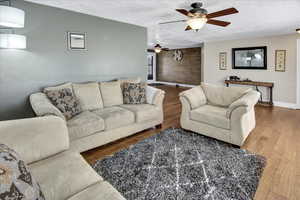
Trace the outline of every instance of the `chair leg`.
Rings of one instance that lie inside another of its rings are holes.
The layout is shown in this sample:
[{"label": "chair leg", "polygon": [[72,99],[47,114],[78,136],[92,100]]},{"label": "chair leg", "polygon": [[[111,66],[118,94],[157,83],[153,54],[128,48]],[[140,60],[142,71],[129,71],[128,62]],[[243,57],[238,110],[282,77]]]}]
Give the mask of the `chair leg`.
[{"label": "chair leg", "polygon": [[154,127],[157,129],[161,129],[162,128],[162,124],[159,124]]}]

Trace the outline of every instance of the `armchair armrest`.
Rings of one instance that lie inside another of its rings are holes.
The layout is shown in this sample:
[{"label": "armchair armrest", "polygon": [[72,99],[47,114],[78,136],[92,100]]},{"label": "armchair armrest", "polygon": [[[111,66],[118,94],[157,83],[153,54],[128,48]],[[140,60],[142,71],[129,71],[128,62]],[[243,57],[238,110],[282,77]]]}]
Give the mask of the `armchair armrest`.
[{"label": "armchair armrest", "polygon": [[185,98],[188,102],[190,106],[190,109],[194,109],[206,104],[207,103],[207,99],[201,87],[202,86],[197,86],[193,88],[180,93],[179,95],[181,98]]},{"label": "armchair armrest", "polygon": [[149,86],[147,86],[146,89],[146,95],[147,103],[162,107],[165,94],[165,91],[164,91],[160,89]]},{"label": "armchair armrest", "polygon": [[60,110],[51,103],[51,102],[44,93],[35,93],[31,95],[30,96],[30,102],[32,107],[34,111],[37,116],[43,116],[52,115],[57,116],[65,120],[66,120],[64,116]]},{"label": "armchair armrest", "polygon": [[69,147],[69,139],[68,132],[65,121],[58,117],[49,116],[47,117],[42,117],[25,119],[4,121],[0,121],[0,143],[6,144],[20,154],[20,155],[28,164],[48,157],[68,149]]},{"label": "armchair armrest", "polygon": [[227,117],[230,118],[234,110],[241,107],[244,107],[245,112],[249,110],[254,107],[260,97],[260,93],[256,91],[252,90],[251,91],[247,93],[237,100],[232,103],[229,107],[226,114]]}]

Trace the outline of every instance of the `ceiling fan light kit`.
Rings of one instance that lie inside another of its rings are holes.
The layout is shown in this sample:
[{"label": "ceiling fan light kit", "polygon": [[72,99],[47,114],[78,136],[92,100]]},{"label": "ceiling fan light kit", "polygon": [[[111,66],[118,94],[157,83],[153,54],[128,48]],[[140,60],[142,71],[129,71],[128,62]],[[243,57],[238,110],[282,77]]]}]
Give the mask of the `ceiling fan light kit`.
[{"label": "ceiling fan light kit", "polygon": [[201,18],[191,18],[187,20],[187,24],[194,30],[198,30],[202,28],[203,28],[203,27],[207,22],[208,21],[207,18],[203,17],[199,17]]},{"label": "ceiling fan light kit", "polygon": [[206,9],[202,8],[203,4],[200,2],[196,2],[190,5],[193,8],[188,11],[184,9],[176,9],[176,11],[184,15],[189,18],[186,20],[180,20],[167,22],[159,23],[161,24],[165,24],[182,22],[186,22],[188,26],[186,27],[185,31],[192,30],[197,30],[197,31],[202,28],[205,24],[209,24],[219,26],[225,27],[232,23],[229,22],[212,19],[213,18],[220,17],[233,14],[238,13],[238,10],[234,8],[230,8],[219,11],[213,13],[209,13]]}]

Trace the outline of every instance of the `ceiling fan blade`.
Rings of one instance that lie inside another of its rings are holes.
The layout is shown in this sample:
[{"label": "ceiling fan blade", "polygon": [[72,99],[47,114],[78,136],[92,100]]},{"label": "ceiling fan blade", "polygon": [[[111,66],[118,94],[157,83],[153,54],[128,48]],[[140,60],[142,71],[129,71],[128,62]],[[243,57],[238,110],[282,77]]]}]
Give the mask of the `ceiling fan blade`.
[{"label": "ceiling fan blade", "polygon": [[181,22],[185,22],[187,20],[175,20],[177,21],[173,21],[158,23],[162,25],[164,24],[167,24]]},{"label": "ceiling fan blade", "polygon": [[162,48],[163,51],[169,51],[169,48]]},{"label": "ceiling fan blade", "polygon": [[233,8],[230,8],[216,12],[208,14],[206,17],[209,18],[221,17],[222,16],[234,14],[239,12],[237,9]]},{"label": "ceiling fan blade", "polygon": [[225,27],[231,24],[231,22],[229,22],[223,21],[210,19],[206,22],[209,24],[220,26]]},{"label": "ceiling fan blade", "polygon": [[152,49],[147,49],[147,52],[156,52]]},{"label": "ceiling fan blade", "polygon": [[186,31],[192,30],[193,29],[189,26],[187,26],[185,30]]},{"label": "ceiling fan blade", "polygon": [[176,9],[176,11],[186,16],[189,16],[189,12],[187,10],[183,9]]}]

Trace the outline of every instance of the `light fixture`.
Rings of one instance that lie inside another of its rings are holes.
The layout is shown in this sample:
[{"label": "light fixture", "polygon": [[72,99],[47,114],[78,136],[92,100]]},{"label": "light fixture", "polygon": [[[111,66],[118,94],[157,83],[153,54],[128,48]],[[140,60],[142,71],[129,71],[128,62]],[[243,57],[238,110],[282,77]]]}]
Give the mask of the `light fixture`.
[{"label": "light fixture", "polygon": [[160,45],[158,43],[154,48],[155,53],[160,53],[162,49]]},{"label": "light fixture", "polygon": [[296,32],[300,34],[300,28],[295,30],[297,31]]},{"label": "light fixture", "polygon": [[203,17],[198,17],[196,18],[189,18],[191,19],[187,20],[187,24],[194,30],[198,30],[202,28],[207,22],[207,18]]},{"label": "light fixture", "polygon": [[15,34],[0,34],[0,48],[11,49],[26,49],[26,36]]},{"label": "light fixture", "polygon": [[23,28],[24,26],[25,17],[25,13],[23,10],[16,8],[8,6],[5,6],[1,5],[0,8],[0,26],[10,27],[15,28]]}]

